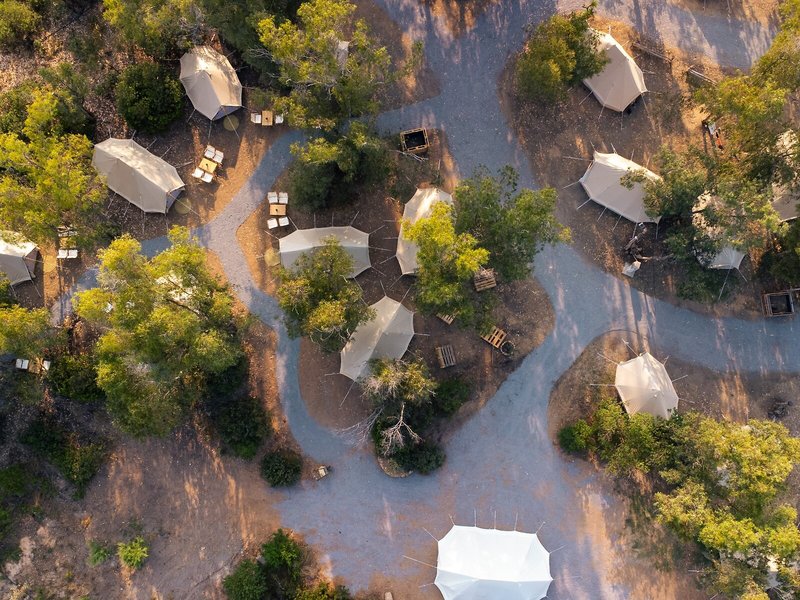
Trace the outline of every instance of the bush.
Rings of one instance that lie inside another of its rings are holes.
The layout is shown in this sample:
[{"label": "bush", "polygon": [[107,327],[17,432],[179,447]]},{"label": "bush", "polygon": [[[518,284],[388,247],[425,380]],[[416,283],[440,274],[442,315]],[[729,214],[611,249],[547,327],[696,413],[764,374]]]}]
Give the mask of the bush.
[{"label": "bush", "polygon": [[92,354],[63,354],[54,361],[47,375],[57,393],[63,397],[82,402],[92,402],[104,399],[104,394],[96,383],[96,362]]},{"label": "bush", "polygon": [[332,195],[332,191],[337,175],[337,169],[333,163],[316,164],[296,161],[289,170],[289,186],[292,199],[299,206],[307,210],[316,210],[326,208]]},{"label": "bush", "polygon": [[269,590],[267,583],[266,575],[263,568],[256,562],[252,560],[244,560],[239,563],[234,571],[223,579],[223,588],[229,600],[263,600],[266,596]]},{"label": "bush", "polygon": [[0,5],[0,47],[10,48],[22,42],[30,40],[31,36],[38,31],[41,23],[41,17],[28,2],[17,0],[4,0]]},{"label": "bush", "polygon": [[33,80],[27,80],[0,94],[0,133],[14,133],[22,136],[24,124],[27,117],[27,108],[33,101],[33,92],[37,86]]},{"label": "bush", "polygon": [[234,397],[211,416],[225,448],[236,456],[247,459],[254,457],[265,438],[270,432],[266,413],[258,399],[248,396],[238,398]]},{"label": "bush", "polygon": [[295,596],[295,600],[351,600],[352,596],[347,588],[343,586],[333,586],[328,583],[320,583],[312,588],[302,590]]},{"label": "bush", "polygon": [[141,63],[128,66],[119,78],[116,88],[117,109],[131,128],[146,133],[158,133],[163,131],[176,119],[181,115],[183,104],[183,90],[179,82],[164,68],[154,63]]},{"label": "bush", "polygon": [[560,447],[566,452],[575,453],[582,453],[587,451],[590,447],[592,431],[588,423],[581,418],[575,423],[562,428],[558,433],[558,439]]},{"label": "bush", "polygon": [[470,384],[459,378],[453,378],[442,381],[437,387],[434,399],[434,403],[437,411],[440,415],[447,417],[454,415],[461,406],[468,401],[471,393],[471,388]]},{"label": "bush", "polygon": [[89,542],[89,556],[88,561],[91,566],[98,566],[107,560],[110,556],[110,551],[108,547],[93,540]]},{"label": "bush", "polygon": [[263,478],[273,487],[285,487],[295,485],[300,479],[302,468],[302,457],[294,451],[286,449],[279,450],[267,453],[262,460],[261,465],[261,473]]},{"label": "bush", "polygon": [[423,474],[429,474],[443,465],[446,457],[445,453],[438,445],[427,442],[423,442],[415,445],[408,444],[391,456],[398,464],[402,468],[408,471],[413,471]]},{"label": "bush", "polygon": [[133,570],[140,568],[144,563],[148,556],[149,549],[144,539],[140,535],[129,542],[125,543],[122,542],[118,543],[117,550],[118,556],[122,564]]},{"label": "bush", "polygon": [[290,597],[289,590],[294,589],[300,582],[302,578],[302,571],[305,555],[303,547],[293,539],[282,529],[278,529],[262,547],[261,553],[265,563],[265,569],[269,578],[277,581],[280,589],[285,590]]}]

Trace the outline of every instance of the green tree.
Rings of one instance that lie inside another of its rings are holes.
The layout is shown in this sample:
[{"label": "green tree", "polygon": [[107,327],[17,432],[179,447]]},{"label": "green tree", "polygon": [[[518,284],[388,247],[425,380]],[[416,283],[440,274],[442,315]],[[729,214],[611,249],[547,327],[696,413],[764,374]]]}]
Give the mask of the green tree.
[{"label": "green tree", "polygon": [[136,435],[163,434],[176,425],[187,408],[193,406],[206,389],[209,381],[237,363],[241,355],[236,319],[232,311],[233,300],[229,292],[206,268],[204,251],[190,239],[187,230],[175,226],[169,233],[171,247],[151,259],[142,256],[140,243],[126,234],[100,252],[99,286],[77,295],[76,312],[105,331],[97,343],[97,383],[106,394],[108,409],[123,429]]},{"label": "green tree", "polygon": [[103,16],[114,28],[118,30],[126,42],[137,45],[150,55],[157,58],[172,56],[182,49],[188,49],[194,41],[199,41],[201,26],[201,14],[193,0],[103,0]]},{"label": "green tree", "polygon": [[267,595],[269,588],[267,584],[266,575],[262,566],[255,561],[246,559],[240,562],[232,573],[226,576],[223,580],[223,588],[227,596],[228,600],[263,600]]},{"label": "green tree", "polygon": [[40,69],[39,74],[46,85],[47,90],[55,94],[58,99],[58,116],[61,127],[65,132],[92,135],[95,118],[85,107],[86,98],[90,90],[90,82],[86,75],[69,62],[62,62],[53,66]]},{"label": "green tree", "polygon": [[0,307],[0,354],[6,353],[25,358],[41,357],[53,341],[54,337],[54,331],[50,324],[49,312],[45,309],[29,309],[19,306],[12,305],[7,307]]},{"label": "green tree", "polygon": [[181,84],[163,67],[154,63],[145,62],[131,65],[125,69],[120,77],[115,90],[118,110],[131,128],[146,133],[158,133],[167,129],[169,125],[182,114],[184,94]]},{"label": "green tree", "polygon": [[452,208],[444,203],[438,203],[433,206],[429,217],[420,219],[414,224],[403,222],[402,235],[418,245],[417,260],[419,267],[417,273],[417,304],[423,310],[431,314],[446,313],[469,322],[474,316],[475,312],[468,285],[479,268],[487,263],[490,257],[489,252],[480,246],[474,236],[468,233],[457,233],[454,226]]},{"label": "green tree", "polygon": [[41,15],[36,11],[34,2],[19,0],[4,0],[0,5],[0,47],[11,48],[21,43],[29,41],[34,34],[38,32],[41,24]]},{"label": "green tree", "polygon": [[105,197],[105,188],[91,164],[91,143],[84,135],[64,134],[59,124],[58,109],[59,99],[51,92],[36,90],[26,118],[22,136],[15,133],[0,134],[0,197],[4,198],[0,206],[0,228],[14,231],[41,245],[52,243],[58,239],[58,226],[69,224],[77,231],[76,242],[86,248],[103,232],[100,226],[99,208]]},{"label": "green tree", "polygon": [[565,95],[568,88],[601,71],[607,62],[605,54],[598,49],[598,36],[590,27],[589,23],[594,13],[597,2],[593,2],[582,11],[574,12],[566,16],[556,14],[538,25],[517,61],[516,67],[517,87],[522,94],[541,101],[552,102],[559,100]]},{"label": "green tree", "polygon": [[475,170],[470,178],[462,181],[455,190],[455,228],[458,233],[468,233],[474,236],[480,245],[490,252],[489,266],[495,268],[502,277],[512,280],[529,276],[533,259],[545,243],[555,243],[568,240],[569,232],[556,219],[554,214],[557,197],[554,188],[546,188],[534,191],[529,189],[517,190],[518,173],[508,165],[501,169],[497,177],[493,177],[487,169],[482,167]]},{"label": "green tree", "polygon": [[289,333],[293,336],[305,335],[327,352],[340,352],[356,327],[374,318],[374,311],[364,303],[362,290],[356,283],[348,279],[353,268],[353,259],[341,246],[335,237],[325,240],[325,245],[313,252],[299,256],[292,269],[283,269],[280,276],[281,284],[278,290],[278,301],[284,312]]},{"label": "green tree", "polygon": [[28,79],[0,94],[0,133],[14,133],[22,136],[27,114],[27,108],[33,101],[33,93],[38,87],[36,83],[33,79]]},{"label": "green tree", "polygon": [[[277,19],[271,15],[265,16],[258,24],[260,39],[269,57],[279,65],[279,81],[291,89],[289,96],[276,100],[276,109],[286,112],[290,123],[297,127],[333,130],[345,119],[366,114],[375,114],[378,109],[377,92],[392,79],[390,57],[386,48],[378,46],[370,36],[366,22],[353,19],[354,5],[346,0],[310,0],[299,6],[295,21]],[[347,49],[340,48],[340,42],[349,41]]]}]

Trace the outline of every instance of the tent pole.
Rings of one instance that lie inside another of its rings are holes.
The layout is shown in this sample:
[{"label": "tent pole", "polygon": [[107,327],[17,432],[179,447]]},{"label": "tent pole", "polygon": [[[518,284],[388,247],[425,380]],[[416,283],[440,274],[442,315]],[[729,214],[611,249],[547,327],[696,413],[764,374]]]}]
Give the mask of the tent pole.
[{"label": "tent pole", "polygon": [[725,280],[724,280],[719,293],[718,296],[717,301],[719,302],[723,293],[726,284],[730,273],[730,269],[728,269],[726,275]]},{"label": "tent pole", "polygon": [[619,223],[622,217],[621,214],[615,224],[615,225],[612,229],[612,233],[615,230]]},{"label": "tent pole", "polygon": [[438,542],[438,539],[434,536],[424,527],[422,527],[423,531],[425,531],[431,537]]},{"label": "tent pole", "polygon": [[[591,198],[588,199],[580,205],[578,206],[576,210],[579,210],[588,203],[591,202]],[[580,182],[576,182],[574,183],[578,183]]]},{"label": "tent pole", "polygon": [[[434,566],[419,560],[413,558],[403,554],[403,558],[405,558],[424,565],[435,569],[438,568]],[[431,584],[427,584],[425,585],[429,585]]]},{"label": "tent pole", "polygon": [[604,205],[603,210],[597,220],[599,223],[599,221],[602,217],[607,209]]},{"label": "tent pole", "polygon": [[350,226],[352,226],[354,222],[360,213],[360,211],[357,211],[350,223]]},{"label": "tent pole", "polygon": [[340,404],[340,408],[342,407],[349,394],[356,382],[354,380],[351,384],[351,385]]}]

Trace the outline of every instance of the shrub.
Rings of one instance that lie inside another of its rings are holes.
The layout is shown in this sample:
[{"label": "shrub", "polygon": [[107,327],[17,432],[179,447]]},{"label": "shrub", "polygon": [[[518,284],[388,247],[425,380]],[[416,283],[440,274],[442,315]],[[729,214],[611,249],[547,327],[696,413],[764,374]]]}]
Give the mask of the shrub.
[{"label": "shrub", "polygon": [[108,547],[93,540],[89,542],[89,556],[88,561],[91,566],[98,566],[107,560],[110,556],[110,551]]},{"label": "shrub", "polygon": [[324,208],[328,205],[337,175],[335,164],[331,163],[316,164],[297,161],[290,167],[289,178],[290,193],[297,205],[307,210],[316,210]]},{"label": "shrub", "polygon": [[0,501],[5,500],[13,496],[22,496],[28,488],[28,482],[30,475],[28,468],[24,465],[20,464],[15,464],[0,470]]},{"label": "shrub", "polygon": [[0,5],[0,47],[8,48],[27,40],[40,29],[41,17],[28,2],[17,0],[4,0]]},{"label": "shrub", "polygon": [[582,453],[587,451],[590,447],[592,431],[588,423],[585,420],[581,419],[575,423],[562,428],[558,433],[558,439],[560,447],[566,452],[575,453]]},{"label": "shrub", "polygon": [[443,381],[437,386],[434,401],[437,412],[443,416],[449,417],[456,413],[461,406],[468,401],[471,393],[471,387],[469,383],[459,378],[452,378]]},{"label": "shrub", "polygon": [[96,385],[96,362],[92,354],[63,354],[55,360],[47,374],[48,378],[52,383],[56,392],[60,395],[75,401],[88,402],[104,399],[103,391]]},{"label": "shrub", "polygon": [[329,583],[323,582],[312,588],[302,590],[295,596],[295,600],[351,600],[352,596],[347,588],[343,586],[333,586]]},{"label": "shrub", "polygon": [[300,479],[302,468],[302,457],[294,451],[287,449],[281,449],[266,454],[262,460],[261,465],[261,474],[272,487],[283,487],[295,485]]},{"label": "shrub", "polygon": [[36,83],[32,80],[27,80],[0,94],[0,133],[14,133],[20,135],[22,134],[25,121],[27,117],[27,108],[33,101],[33,91],[37,88]]},{"label": "shrub", "polygon": [[117,109],[131,128],[146,133],[158,133],[164,131],[181,113],[183,105],[183,90],[179,82],[164,68],[154,63],[142,63],[129,66],[121,75],[116,87]]},{"label": "shrub", "polygon": [[392,458],[404,469],[410,471],[415,471],[421,474],[429,474],[443,465],[446,457],[445,453],[438,445],[427,442],[423,442],[415,445],[409,444],[392,455]]},{"label": "shrub", "polygon": [[223,579],[223,588],[229,600],[263,600],[266,596],[269,590],[267,583],[266,575],[263,568],[256,562],[252,560],[244,560],[239,563],[234,571]]},{"label": "shrub", "polygon": [[261,553],[265,563],[265,569],[268,577],[277,581],[281,589],[285,590],[296,587],[302,579],[302,571],[305,555],[303,547],[282,529],[278,529],[262,547]]},{"label": "shrub", "polygon": [[126,543],[122,542],[118,543],[117,550],[118,556],[122,564],[133,570],[140,568],[144,563],[148,556],[149,547],[141,536],[139,536]]},{"label": "shrub", "polygon": [[265,438],[270,432],[266,413],[258,399],[250,396],[234,397],[212,414],[212,418],[225,448],[238,457],[249,459],[254,457]]}]

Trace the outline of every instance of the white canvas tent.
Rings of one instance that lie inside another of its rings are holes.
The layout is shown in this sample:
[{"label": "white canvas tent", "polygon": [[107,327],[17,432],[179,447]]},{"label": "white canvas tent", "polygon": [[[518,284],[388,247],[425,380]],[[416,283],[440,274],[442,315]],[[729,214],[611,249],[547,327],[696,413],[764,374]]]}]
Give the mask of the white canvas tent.
[{"label": "white canvas tent", "polygon": [[[725,270],[734,269],[738,270],[746,254],[729,244],[723,244],[719,252],[705,263],[698,255],[698,259],[705,268]],[[712,238],[718,239],[722,238],[722,233],[721,229],[710,225],[702,211],[709,204],[713,205],[718,202],[718,198],[707,192],[699,196],[694,206],[694,212],[692,216],[693,223],[696,227],[704,229]]]},{"label": "white canvas tent", "polygon": [[180,58],[180,80],[196,110],[211,120],[219,119],[241,108],[242,104],[242,86],[236,73],[227,58],[208,46],[197,46]]},{"label": "white canvas tent", "polygon": [[611,35],[607,33],[598,32],[598,48],[604,53],[608,61],[601,72],[583,81],[603,106],[621,113],[641,95],[647,91],[644,81],[643,73],[633,59]]},{"label": "white canvas tent", "polygon": [[[403,219],[413,224],[420,219],[427,217],[430,213],[434,204],[440,202],[452,205],[453,200],[451,195],[437,188],[418,189],[412,198],[404,206]],[[396,256],[403,275],[414,274],[418,267],[416,256],[418,247],[415,243],[407,240],[403,235],[402,227],[398,239]]]},{"label": "white canvas tent", "polygon": [[129,139],[110,138],[94,146],[92,163],[99,173],[105,176],[109,188],[145,212],[165,214],[186,186],[174,167],[159,157],[151,153],[134,141]]},{"label": "white canvas tent", "polygon": [[552,578],[550,571],[549,554],[539,540],[537,534],[455,525],[438,543],[437,573],[435,583],[445,600],[539,600],[546,597]]},{"label": "white canvas tent", "polygon": [[[35,268],[38,251],[36,244],[25,240],[6,241],[3,237],[4,232],[0,232],[0,273],[4,273],[12,285],[32,280],[35,275]],[[5,231],[5,235],[9,240],[16,239],[13,234]]]},{"label": "white canvas tent", "polygon": [[614,384],[627,411],[631,415],[642,412],[668,419],[678,404],[678,397],[664,364],[655,359],[651,354],[646,352],[638,357],[618,364]]},{"label": "white canvas tent", "polygon": [[400,359],[405,353],[414,334],[413,313],[398,302],[388,297],[384,297],[370,307],[376,311],[375,318],[357,328],[340,354],[340,373],[355,381],[359,378],[368,374],[369,361],[373,359]]},{"label": "white canvas tent", "polygon": [[[798,217],[798,205],[800,201],[800,194],[798,190],[800,183],[795,177],[795,181],[786,183],[772,182],[772,205],[782,222],[792,221]],[[776,143],[776,149],[778,153],[786,157],[795,172],[799,171],[794,156],[798,141],[796,133],[792,130],[788,130],[780,135]]]},{"label": "white canvas tent", "polygon": [[734,248],[726,245],[706,264],[706,268],[723,270],[736,269],[738,270],[742,261],[746,255],[745,253]]},{"label": "white canvas tent", "polygon": [[644,203],[644,184],[635,182],[630,190],[619,182],[621,178],[631,171],[641,171],[647,179],[658,180],[659,176],[634,162],[614,153],[602,153],[594,151],[593,161],[579,181],[591,200],[635,223],[653,222],[658,223],[661,216],[651,217],[646,213]]},{"label": "white canvas tent", "polygon": [[355,277],[371,266],[369,255],[369,234],[349,226],[343,227],[331,227],[297,230],[279,240],[279,249],[281,261],[285,268],[291,268],[300,255],[310,252],[324,245],[326,239],[333,237],[337,239],[344,250],[352,257],[354,265],[350,277]]}]

